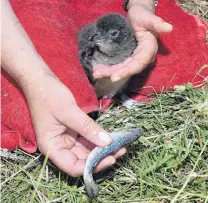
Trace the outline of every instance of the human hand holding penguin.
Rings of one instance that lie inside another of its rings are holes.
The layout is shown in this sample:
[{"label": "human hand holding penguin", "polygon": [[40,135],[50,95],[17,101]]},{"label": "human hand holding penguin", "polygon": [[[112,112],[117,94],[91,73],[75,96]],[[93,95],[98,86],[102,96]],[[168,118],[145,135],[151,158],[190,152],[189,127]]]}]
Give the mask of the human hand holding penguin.
[{"label": "human hand holding penguin", "polygon": [[105,98],[111,98],[118,94],[122,94],[126,88],[128,81],[130,77],[125,78],[117,82],[113,82],[108,78],[99,79],[93,77],[93,70],[97,64],[110,65],[114,65],[122,62],[128,58],[132,54],[136,47],[136,40],[131,27],[128,21],[124,16],[117,13],[110,13],[100,17],[99,19],[91,24],[86,26],[81,29],[78,36],[79,52],[79,58],[82,65],[88,77],[88,79],[93,86],[97,95],[98,99]]},{"label": "human hand holding penguin", "polygon": [[166,22],[161,18],[155,15],[154,14],[154,7],[153,1],[138,1],[130,0],[128,6],[128,18],[131,25],[133,29],[137,42],[137,46],[132,55],[123,62],[112,66],[108,66],[101,64],[96,65],[93,71],[93,76],[95,79],[99,78],[103,78],[110,77],[111,81],[115,82],[127,77],[132,76],[144,70],[147,65],[151,63],[155,60],[158,49],[157,36],[158,33],[167,33],[172,31],[172,25]]}]

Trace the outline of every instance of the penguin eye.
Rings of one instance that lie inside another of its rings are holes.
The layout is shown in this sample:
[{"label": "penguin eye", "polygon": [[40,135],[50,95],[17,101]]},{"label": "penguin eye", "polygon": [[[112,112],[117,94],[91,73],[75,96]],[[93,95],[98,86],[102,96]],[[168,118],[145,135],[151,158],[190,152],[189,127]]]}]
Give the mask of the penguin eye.
[{"label": "penguin eye", "polygon": [[109,34],[113,37],[116,37],[117,36],[119,32],[118,31],[114,31]]}]

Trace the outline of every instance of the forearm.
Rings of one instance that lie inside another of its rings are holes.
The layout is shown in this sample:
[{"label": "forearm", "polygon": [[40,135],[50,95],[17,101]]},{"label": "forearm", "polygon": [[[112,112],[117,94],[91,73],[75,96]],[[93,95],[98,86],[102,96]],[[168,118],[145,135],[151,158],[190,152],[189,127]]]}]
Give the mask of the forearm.
[{"label": "forearm", "polygon": [[37,52],[29,37],[14,13],[12,9],[8,0],[3,0],[1,9],[2,17],[2,22],[1,41],[2,45],[1,56],[1,60],[3,69],[15,79],[17,83],[21,85],[29,81],[35,80],[41,76],[45,74],[53,74],[44,61]]}]

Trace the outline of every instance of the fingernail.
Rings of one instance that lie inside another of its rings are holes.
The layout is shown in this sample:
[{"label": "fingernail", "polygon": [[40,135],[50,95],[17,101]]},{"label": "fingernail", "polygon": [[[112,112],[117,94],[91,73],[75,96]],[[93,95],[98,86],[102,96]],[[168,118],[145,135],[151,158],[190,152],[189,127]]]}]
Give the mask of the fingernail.
[{"label": "fingernail", "polygon": [[119,157],[123,156],[126,152],[126,151],[125,147],[124,149],[121,149],[118,155],[118,157]]},{"label": "fingernail", "polygon": [[164,26],[165,24],[166,29],[171,30],[172,30],[172,27],[174,27],[170,24],[166,22],[163,22]]},{"label": "fingernail", "polygon": [[114,164],[115,164],[116,160],[114,159],[116,158],[110,157],[108,159],[108,165],[110,166]]},{"label": "fingernail", "polygon": [[109,134],[106,133],[101,131],[98,135],[99,139],[107,144],[110,144],[112,141],[112,139]]},{"label": "fingernail", "polygon": [[114,76],[116,77],[112,77],[111,81],[114,82],[119,81],[121,78],[118,76]]}]

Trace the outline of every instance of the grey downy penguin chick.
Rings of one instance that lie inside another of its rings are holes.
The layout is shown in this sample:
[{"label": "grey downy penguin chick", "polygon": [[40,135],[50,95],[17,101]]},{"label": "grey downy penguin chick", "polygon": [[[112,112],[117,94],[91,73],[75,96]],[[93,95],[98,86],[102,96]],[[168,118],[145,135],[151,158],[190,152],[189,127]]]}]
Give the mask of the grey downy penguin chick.
[{"label": "grey downy penguin chick", "polygon": [[93,77],[93,69],[97,64],[112,65],[122,63],[126,59],[132,54],[136,47],[136,40],[133,34],[132,29],[127,19],[123,16],[115,13],[111,13],[100,17],[97,21],[81,29],[78,36],[79,54],[79,58],[82,65],[87,75],[90,82],[94,87],[98,98],[106,97],[111,98],[119,92],[120,93],[126,85],[130,77],[122,79],[116,82],[112,82],[109,78],[103,78],[95,80]]}]

